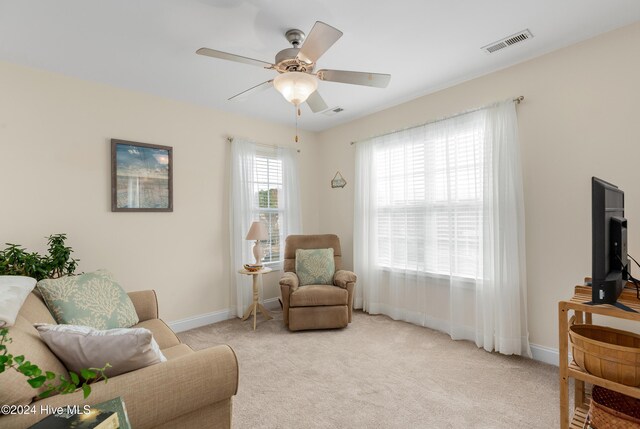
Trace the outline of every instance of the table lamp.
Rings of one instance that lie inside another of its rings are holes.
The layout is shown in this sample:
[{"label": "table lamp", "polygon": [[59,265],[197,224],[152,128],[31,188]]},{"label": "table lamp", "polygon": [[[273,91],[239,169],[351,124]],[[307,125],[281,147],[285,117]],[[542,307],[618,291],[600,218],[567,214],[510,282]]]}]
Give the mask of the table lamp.
[{"label": "table lamp", "polygon": [[253,222],[247,235],[245,240],[256,240],[255,244],[253,248],[253,254],[255,258],[256,265],[260,265],[262,258],[262,249],[260,244],[260,240],[264,240],[268,239],[268,232],[265,224],[259,221]]}]

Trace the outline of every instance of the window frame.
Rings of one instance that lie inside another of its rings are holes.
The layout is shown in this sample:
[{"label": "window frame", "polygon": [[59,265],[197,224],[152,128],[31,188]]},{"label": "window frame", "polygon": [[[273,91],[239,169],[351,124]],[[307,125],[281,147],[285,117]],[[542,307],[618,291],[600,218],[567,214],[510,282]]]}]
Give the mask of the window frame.
[{"label": "window frame", "polygon": [[[266,261],[265,258],[274,244],[272,240],[272,229],[269,223],[266,224],[269,235],[269,239],[260,241],[263,251],[263,258],[260,262],[265,266],[275,269],[279,269],[282,264],[284,256],[282,246],[283,242],[282,225],[286,216],[286,209],[279,207],[260,207],[261,202],[260,195],[260,186],[265,184],[269,203],[270,201],[270,192],[273,188],[279,193],[283,192],[284,185],[283,174],[283,161],[277,157],[275,151],[265,148],[261,148],[254,154],[254,179],[251,184],[254,188],[256,203],[253,208],[252,213],[252,218],[262,221],[263,215],[270,216],[275,213],[279,216],[277,222],[279,226],[278,235],[278,244],[280,248],[279,258]],[[266,181],[258,179],[258,160],[260,158],[265,160],[267,170],[266,175]],[[273,162],[279,164],[279,179],[274,182],[271,181],[270,166]],[[278,206],[280,205],[280,201],[278,197]]]}]

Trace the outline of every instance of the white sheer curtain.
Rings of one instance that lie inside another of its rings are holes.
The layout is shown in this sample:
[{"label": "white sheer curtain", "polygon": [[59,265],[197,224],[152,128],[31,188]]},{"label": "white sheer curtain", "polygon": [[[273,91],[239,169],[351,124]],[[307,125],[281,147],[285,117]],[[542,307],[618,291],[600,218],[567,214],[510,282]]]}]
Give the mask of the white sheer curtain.
[{"label": "white sheer curtain", "polygon": [[470,113],[358,143],[356,159],[356,188],[354,230],[354,263],[359,279],[355,305],[371,313],[382,313],[394,318],[447,332],[455,339],[467,339],[486,349],[508,354],[530,355],[526,319],[526,280],[524,262],[524,224],[522,185],[517,137],[517,125],[514,102],[507,101]]},{"label": "white sheer curtain", "polygon": [[528,335],[527,321],[524,200],[523,187],[515,103],[508,101],[486,108],[485,150],[484,201],[484,214],[483,233],[485,282],[476,289],[476,300],[483,302],[476,305],[476,324],[479,328],[476,332],[476,343],[488,350],[494,349],[505,354],[521,354],[531,357]]},{"label": "white sheer curtain", "polygon": [[298,155],[295,149],[281,147],[277,149],[277,156],[282,162],[282,184],[283,182],[282,194],[279,202],[285,213],[281,229],[281,245],[280,260],[283,261],[284,251],[284,240],[289,234],[302,234],[302,226],[300,200],[299,178],[298,171]]},{"label": "white sheer curtain", "polygon": [[253,257],[251,247],[245,239],[247,233],[253,220],[254,213],[257,208],[257,201],[253,188],[255,168],[256,144],[238,139],[234,139],[231,144],[230,190],[229,203],[230,210],[229,214],[230,226],[231,284],[230,297],[235,296],[235,313],[238,317],[242,317],[244,310],[252,300],[251,277],[239,274],[238,270],[242,268],[244,263],[253,261]]},{"label": "white sheer curtain", "polygon": [[[260,193],[277,191],[277,226],[268,225],[269,230],[279,236],[274,240],[281,263],[284,255],[284,239],[291,234],[298,234],[302,232],[297,152],[293,149],[267,147],[239,139],[234,139],[231,145],[230,191],[229,202],[231,271],[232,276],[230,296],[235,296],[235,314],[241,318],[245,309],[252,301],[251,277],[237,273],[245,263],[254,261],[252,250],[253,242],[244,240],[252,222],[261,220]],[[272,185],[265,186],[259,176],[264,173],[256,163],[256,157],[276,158],[280,167],[267,174]]]}]

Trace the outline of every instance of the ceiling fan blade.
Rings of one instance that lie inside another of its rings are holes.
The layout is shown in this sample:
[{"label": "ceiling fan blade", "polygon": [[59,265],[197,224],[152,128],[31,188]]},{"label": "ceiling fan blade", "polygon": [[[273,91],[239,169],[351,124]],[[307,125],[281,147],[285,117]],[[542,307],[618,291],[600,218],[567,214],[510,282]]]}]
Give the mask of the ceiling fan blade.
[{"label": "ceiling fan blade", "polygon": [[241,101],[256,93],[264,90],[271,87],[273,80],[268,81],[264,82],[248,89],[233,96],[228,99],[229,101],[233,100],[234,101]]},{"label": "ceiling fan blade", "polygon": [[314,114],[315,113],[321,112],[329,108],[324,99],[320,95],[316,89],[307,99],[306,102]]},{"label": "ceiling fan blade", "polygon": [[310,63],[315,63],[343,34],[341,31],[320,21],[317,21],[306,38],[297,56],[300,60]]},{"label": "ceiling fan blade", "polygon": [[274,67],[272,66],[274,65],[263,61],[250,58],[228,53],[207,48],[201,48],[196,51],[197,54],[236,62],[268,68]]},{"label": "ceiling fan blade", "polygon": [[392,75],[373,73],[336,70],[328,70],[325,69],[317,71],[317,75],[320,80],[367,86],[385,88],[388,86],[391,76]]}]

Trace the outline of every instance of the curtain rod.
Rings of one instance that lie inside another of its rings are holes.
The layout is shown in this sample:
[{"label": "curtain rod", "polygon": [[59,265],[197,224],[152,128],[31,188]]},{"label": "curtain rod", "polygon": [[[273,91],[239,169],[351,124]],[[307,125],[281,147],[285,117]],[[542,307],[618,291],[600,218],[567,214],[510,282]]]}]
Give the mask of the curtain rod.
[{"label": "curtain rod", "polygon": [[[255,143],[255,142],[253,143],[259,146],[277,148],[290,148],[290,147],[274,145],[273,144]],[[226,139],[228,143],[232,143],[234,139],[233,137],[227,137]],[[301,151],[300,149],[296,149],[297,153],[300,153]]]},{"label": "curtain rod", "polygon": [[[381,134],[373,136],[360,140],[361,141],[367,140],[392,134],[399,132],[408,130],[439,122],[457,117],[484,109],[486,106],[473,109],[462,112],[449,116],[437,119],[430,121],[417,125],[410,126],[405,128],[394,130]],[[514,103],[519,104],[524,100],[524,96],[518,96],[512,100]],[[353,145],[359,142],[357,141],[353,141],[349,144]]]}]

